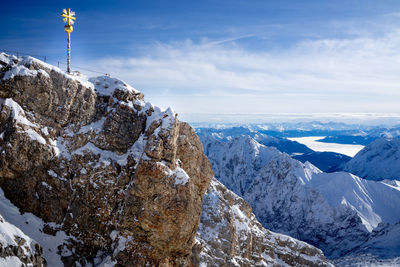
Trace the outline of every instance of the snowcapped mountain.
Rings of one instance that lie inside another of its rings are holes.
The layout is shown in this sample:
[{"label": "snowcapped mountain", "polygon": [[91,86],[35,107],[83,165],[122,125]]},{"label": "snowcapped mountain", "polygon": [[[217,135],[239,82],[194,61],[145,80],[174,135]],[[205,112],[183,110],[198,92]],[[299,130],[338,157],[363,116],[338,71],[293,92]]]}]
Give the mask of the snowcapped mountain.
[{"label": "snowcapped mountain", "polygon": [[343,166],[343,170],[350,172],[364,178],[371,180],[396,179],[400,181],[400,138],[382,137],[372,142],[363,149],[353,158]]},{"label": "snowcapped mountain", "polygon": [[[373,229],[377,229],[379,224],[394,224],[400,221],[400,188],[384,183],[364,180],[348,173],[324,173],[310,163],[302,163],[281,152],[274,148],[264,146],[249,136],[240,136],[225,142],[210,138],[204,143],[205,152],[213,166],[215,177],[230,189],[244,198],[252,207],[256,216],[266,228],[298,238],[322,249],[326,255],[332,258],[339,257],[351,252],[369,240],[374,240]],[[400,245],[400,240],[394,242]]]}]

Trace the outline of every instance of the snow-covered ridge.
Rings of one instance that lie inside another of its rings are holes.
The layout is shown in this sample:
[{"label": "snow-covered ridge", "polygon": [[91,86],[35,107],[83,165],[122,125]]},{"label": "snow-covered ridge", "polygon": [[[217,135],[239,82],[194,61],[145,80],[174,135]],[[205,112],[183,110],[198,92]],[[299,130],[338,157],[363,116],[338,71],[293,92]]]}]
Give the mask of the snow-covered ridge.
[{"label": "snow-covered ridge", "polygon": [[101,76],[97,77],[91,78],[88,81],[92,83],[96,91],[97,92],[103,95],[107,95],[112,96],[115,90],[119,90],[126,91],[126,92],[138,94],[140,92],[126,83],[121,80],[107,76]]},{"label": "snow-covered ridge", "polygon": [[[88,81],[86,77],[82,75],[77,75],[69,74],[63,71],[59,68],[38,59],[30,56],[25,56],[17,57],[14,55],[9,55],[5,53],[0,53],[0,66],[5,65],[11,65],[11,69],[7,71],[4,75],[2,80],[8,80],[13,78],[17,76],[29,76],[34,77],[40,74],[48,78],[49,78],[49,73],[53,71],[63,75],[67,78],[75,80],[79,82],[83,85],[88,88],[94,88],[94,85]],[[40,66],[40,69],[34,70],[36,69],[31,68],[32,65]]]},{"label": "snow-covered ridge", "polygon": [[368,145],[343,166],[344,170],[364,178],[371,180],[382,180],[387,179],[396,180],[400,180],[400,137],[381,137]]}]

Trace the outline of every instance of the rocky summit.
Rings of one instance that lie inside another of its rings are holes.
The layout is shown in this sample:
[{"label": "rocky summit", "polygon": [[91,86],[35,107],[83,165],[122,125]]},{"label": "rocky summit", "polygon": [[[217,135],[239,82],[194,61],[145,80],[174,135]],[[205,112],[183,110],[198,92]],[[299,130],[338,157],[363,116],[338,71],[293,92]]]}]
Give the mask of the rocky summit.
[{"label": "rocky summit", "polygon": [[[216,181],[209,187],[213,174],[211,166],[203,152],[202,144],[188,123],[180,122],[172,109],[162,110],[145,101],[142,93],[120,80],[106,76],[87,79],[79,75],[70,75],[51,65],[30,57],[17,57],[0,53],[0,180],[1,192],[0,211],[4,218],[0,218],[0,224],[11,224],[17,234],[1,241],[1,260],[10,260],[30,266],[183,266],[261,265],[328,265],[319,249],[288,237],[275,236],[260,226],[247,204]],[[209,237],[219,221],[219,231],[216,240]],[[219,212],[213,202],[217,191],[219,195]],[[206,203],[202,205],[207,188]]]},{"label": "rocky summit", "polygon": [[210,165],[202,151],[202,145],[189,125],[178,121],[174,112],[170,109],[163,111],[143,101],[143,94],[121,81],[105,76],[95,78],[88,81],[65,73],[54,67],[29,57],[18,58],[2,54],[0,60],[1,68],[0,81],[0,148],[0,182],[6,197],[24,212],[30,212],[48,222],[56,222],[56,227],[48,227],[44,230],[51,234],[61,230],[72,236],[68,244],[58,250],[74,252],[62,256],[63,264],[70,265],[77,261],[83,265],[102,253],[110,253],[117,264],[135,266],[147,263],[168,265],[187,264],[193,246],[201,212],[203,196],[213,175]]}]

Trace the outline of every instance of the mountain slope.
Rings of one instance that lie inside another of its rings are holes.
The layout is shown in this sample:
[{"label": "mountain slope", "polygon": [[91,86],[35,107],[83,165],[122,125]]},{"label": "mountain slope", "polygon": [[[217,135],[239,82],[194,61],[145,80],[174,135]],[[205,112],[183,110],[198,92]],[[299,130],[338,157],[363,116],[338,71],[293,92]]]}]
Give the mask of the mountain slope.
[{"label": "mountain slope", "polygon": [[203,202],[203,211],[197,237],[199,251],[199,262],[201,266],[270,266],[274,265],[287,266],[330,266],[320,250],[310,245],[287,236],[271,232],[262,227],[255,217],[249,205],[241,198],[236,195],[219,182],[214,179],[208,189]]},{"label": "mountain slope", "polygon": [[395,179],[400,180],[400,138],[382,137],[372,142],[358,153],[348,162],[343,166],[343,170],[350,172],[366,179],[373,180]]},{"label": "mountain slope", "polygon": [[244,136],[224,142],[216,140],[204,144],[206,153],[213,166],[215,177],[225,184],[228,188],[242,196],[252,207],[257,217],[266,228],[295,237],[321,248],[327,256],[334,258],[347,254],[370,238],[372,229],[377,227],[379,223],[397,223],[400,219],[400,209],[396,203],[400,203],[400,190],[387,184],[367,181],[347,173],[324,173],[309,163],[304,164],[273,148],[263,146],[250,137]]}]

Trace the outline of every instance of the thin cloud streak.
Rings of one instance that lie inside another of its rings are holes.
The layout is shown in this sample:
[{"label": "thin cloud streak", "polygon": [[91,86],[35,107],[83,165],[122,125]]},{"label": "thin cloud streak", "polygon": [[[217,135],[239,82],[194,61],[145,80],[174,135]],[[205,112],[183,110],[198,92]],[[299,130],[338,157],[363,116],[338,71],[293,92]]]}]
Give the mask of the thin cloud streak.
[{"label": "thin cloud streak", "polygon": [[236,112],[244,113],[254,109],[261,113],[278,112],[399,112],[398,104],[400,100],[400,56],[398,48],[400,47],[400,29],[393,29],[379,37],[360,37],[341,39],[304,40],[291,47],[277,51],[250,51],[236,44],[230,45],[223,42],[209,42],[195,43],[190,40],[166,44],[158,43],[144,50],[142,55],[130,58],[105,58],[87,64],[108,72],[127,81],[145,93],[146,99],[162,106],[170,105],[179,108],[181,113],[232,113]]}]

